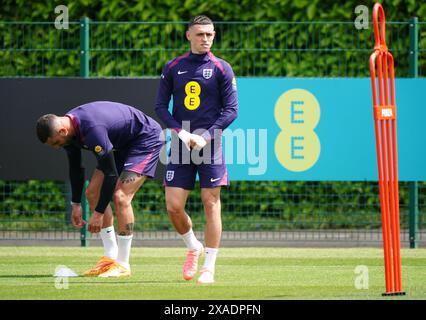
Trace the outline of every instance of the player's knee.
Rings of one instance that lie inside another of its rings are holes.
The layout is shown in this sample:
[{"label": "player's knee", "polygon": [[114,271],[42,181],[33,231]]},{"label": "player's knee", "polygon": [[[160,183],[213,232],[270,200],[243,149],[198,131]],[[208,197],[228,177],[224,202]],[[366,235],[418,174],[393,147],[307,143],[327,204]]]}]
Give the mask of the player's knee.
[{"label": "player's knee", "polygon": [[131,197],[121,190],[119,189],[115,191],[113,197],[113,201],[115,206],[121,208],[126,207],[131,205],[131,201],[132,197]]},{"label": "player's knee", "polygon": [[202,199],[203,205],[206,210],[212,210],[218,207],[219,204],[220,206],[220,197],[215,195],[209,195],[202,197]]},{"label": "player's knee", "polygon": [[174,216],[176,216],[184,214],[184,207],[176,203],[172,202],[167,202],[166,206],[168,214]]}]

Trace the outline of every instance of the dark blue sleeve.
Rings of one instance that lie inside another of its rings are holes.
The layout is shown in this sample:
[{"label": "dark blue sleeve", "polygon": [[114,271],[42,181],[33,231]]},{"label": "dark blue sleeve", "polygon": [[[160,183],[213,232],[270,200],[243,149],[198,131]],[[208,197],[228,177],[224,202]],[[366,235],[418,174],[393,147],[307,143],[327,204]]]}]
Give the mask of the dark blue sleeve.
[{"label": "dark blue sleeve", "polygon": [[173,129],[180,132],[181,126],[173,117],[168,110],[171,97],[173,90],[173,79],[170,70],[168,66],[170,64],[166,64],[166,65],[163,69],[163,73],[161,74],[159,88],[157,93],[155,109],[157,115],[160,119],[168,128]]},{"label": "dark blue sleeve", "polygon": [[66,151],[69,163],[69,176],[71,187],[71,201],[75,203],[81,203],[82,191],[83,191],[85,175],[85,170],[82,164],[81,149],[75,146],[70,145],[65,147],[64,146],[65,152]]},{"label": "dark blue sleeve", "polygon": [[[223,108],[221,113],[218,119],[214,123],[208,130],[209,135],[211,140],[214,136],[214,131],[218,129],[223,131],[225,129],[236,119],[238,112],[237,90],[236,85],[236,81],[233,70],[229,64],[224,63],[224,72],[219,79],[220,85],[220,91]],[[208,139],[208,135],[203,134],[204,137]]]},{"label": "dark blue sleeve", "polygon": [[111,151],[98,160],[100,170],[104,173],[104,179],[101,187],[99,199],[95,211],[100,213],[104,213],[106,209],[112,198],[116,185],[118,178],[118,173],[116,167],[114,158],[113,151]]},{"label": "dark blue sleeve", "polygon": [[104,173],[104,179],[101,187],[99,199],[95,210],[100,213],[103,213],[111,200],[116,184],[118,177],[117,171],[113,154],[113,146],[109,138],[107,129],[103,126],[94,126],[85,133],[84,143],[90,150],[94,152],[98,162],[98,168]]}]

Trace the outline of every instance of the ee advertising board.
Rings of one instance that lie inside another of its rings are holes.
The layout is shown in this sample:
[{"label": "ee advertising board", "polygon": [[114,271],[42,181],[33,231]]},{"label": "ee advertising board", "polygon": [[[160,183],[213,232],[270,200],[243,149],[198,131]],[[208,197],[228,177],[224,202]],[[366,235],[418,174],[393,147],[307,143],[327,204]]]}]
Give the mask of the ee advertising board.
[{"label": "ee advertising board", "polygon": [[[238,83],[239,115],[237,119],[224,134],[225,161],[229,164],[231,180],[266,180],[359,181],[378,179],[370,78],[239,78]],[[426,179],[426,134],[423,127],[423,121],[426,117],[426,110],[422,96],[426,86],[426,79],[396,79],[396,106],[399,159],[399,180],[404,181],[421,181]]]}]

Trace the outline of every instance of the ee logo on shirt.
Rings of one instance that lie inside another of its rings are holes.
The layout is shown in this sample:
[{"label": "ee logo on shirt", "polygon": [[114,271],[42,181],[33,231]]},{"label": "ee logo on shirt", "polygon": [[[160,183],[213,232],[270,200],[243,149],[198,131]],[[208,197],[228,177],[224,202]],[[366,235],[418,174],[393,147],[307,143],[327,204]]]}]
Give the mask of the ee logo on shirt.
[{"label": "ee logo on shirt", "polygon": [[314,131],[320,119],[320,107],[318,102],[314,95],[307,90],[299,89],[292,89],[282,94],[277,101],[275,107],[275,119],[279,126],[282,130],[279,134],[275,142],[275,151],[278,161],[287,169],[294,172],[306,171],[316,163],[319,157],[321,148],[319,139],[317,135]]},{"label": "ee logo on shirt", "polygon": [[194,110],[198,108],[200,105],[200,100],[201,88],[199,84],[195,81],[189,81],[185,86],[185,90],[186,96],[184,100],[184,104],[186,108],[190,110]]}]

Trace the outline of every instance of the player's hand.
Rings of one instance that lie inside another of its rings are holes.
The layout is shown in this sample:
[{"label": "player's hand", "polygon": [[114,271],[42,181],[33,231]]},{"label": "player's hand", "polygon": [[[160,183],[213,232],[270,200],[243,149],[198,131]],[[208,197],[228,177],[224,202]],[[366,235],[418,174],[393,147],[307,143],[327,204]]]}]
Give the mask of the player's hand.
[{"label": "player's hand", "polygon": [[182,129],[178,134],[179,139],[181,140],[187,149],[189,151],[190,151],[191,145],[191,137],[192,135],[188,132]]},{"label": "player's hand", "polygon": [[196,150],[201,150],[207,143],[205,139],[202,136],[194,134],[191,134],[191,140],[193,143],[192,147]]},{"label": "player's hand", "polygon": [[83,227],[86,223],[87,222],[83,220],[82,215],[82,208],[80,204],[72,204],[72,208],[71,221],[73,226],[77,228],[79,228]]},{"label": "player's hand", "polygon": [[94,211],[89,221],[88,230],[89,232],[94,233],[99,233],[101,230],[103,223],[103,214],[102,214],[98,212]]}]

